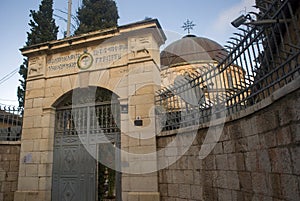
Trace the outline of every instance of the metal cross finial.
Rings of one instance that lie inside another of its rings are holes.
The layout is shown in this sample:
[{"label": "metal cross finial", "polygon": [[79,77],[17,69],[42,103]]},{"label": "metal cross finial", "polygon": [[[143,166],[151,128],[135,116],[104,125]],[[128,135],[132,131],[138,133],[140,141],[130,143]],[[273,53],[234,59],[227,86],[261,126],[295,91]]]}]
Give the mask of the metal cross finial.
[{"label": "metal cross finial", "polygon": [[194,25],[192,20],[191,22],[188,18],[186,22],[183,23],[185,24],[181,27],[185,30],[183,31],[188,30],[188,34],[190,34],[190,30],[192,30],[195,25],[195,23]]}]

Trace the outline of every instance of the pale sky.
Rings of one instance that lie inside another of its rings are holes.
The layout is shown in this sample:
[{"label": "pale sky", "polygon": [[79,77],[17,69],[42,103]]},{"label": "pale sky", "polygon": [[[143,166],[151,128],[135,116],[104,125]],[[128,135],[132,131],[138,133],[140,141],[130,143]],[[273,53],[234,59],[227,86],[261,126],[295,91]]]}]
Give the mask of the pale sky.
[{"label": "pale sky", "polygon": [[[186,20],[188,19],[196,25],[191,32],[191,34],[208,38],[214,40],[224,46],[228,40],[236,30],[230,23],[233,20],[240,15],[253,10],[254,0],[162,0],[116,0],[117,5],[120,18],[117,24],[123,25],[145,19],[145,17],[157,18],[169,39],[166,44],[178,39],[187,34],[181,27]],[[17,89],[20,77],[17,72],[20,65],[22,64],[23,58],[19,50],[25,43],[29,29],[28,23],[31,18],[29,16],[30,10],[38,10],[41,0],[2,0],[0,7],[0,17],[1,33],[0,42],[1,46],[0,51],[1,58],[0,67],[0,104],[14,105],[18,105],[17,98]],[[68,0],[54,0],[54,13],[66,19],[67,15],[58,10],[67,11]],[[66,23],[55,16],[57,25],[60,27],[59,38],[61,38],[63,33],[66,29]],[[76,15],[77,8],[80,4],[81,0],[73,0],[73,14]]]}]

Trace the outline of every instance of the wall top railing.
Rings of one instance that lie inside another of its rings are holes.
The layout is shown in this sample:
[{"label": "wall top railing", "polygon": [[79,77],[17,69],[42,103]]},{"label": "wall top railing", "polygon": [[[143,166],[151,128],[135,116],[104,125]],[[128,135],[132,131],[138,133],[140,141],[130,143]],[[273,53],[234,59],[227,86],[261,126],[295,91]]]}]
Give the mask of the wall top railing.
[{"label": "wall top railing", "polygon": [[22,109],[17,108],[13,106],[9,106],[0,104],[0,141],[16,141],[20,140],[21,136],[22,126],[22,113],[23,113]]},{"label": "wall top railing", "polygon": [[233,36],[226,46],[228,55],[217,64],[210,63],[205,65],[206,70],[202,70],[200,65],[199,70],[192,73],[187,73],[183,76],[178,76],[174,83],[158,91],[156,96],[157,114],[157,121],[164,130],[171,130],[203,123],[210,121],[212,117],[217,118],[226,115],[230,115],[259,102],[269,96],[276,90],[297,78],[300,72],[300,20],[295,16],[300,15],[299,2],[291,0],[275,0],[271,1],[259,0],[256,6],[260,11],[257,13],[252,12],[247,16],[252,16],[250,23],[244,23]]}]

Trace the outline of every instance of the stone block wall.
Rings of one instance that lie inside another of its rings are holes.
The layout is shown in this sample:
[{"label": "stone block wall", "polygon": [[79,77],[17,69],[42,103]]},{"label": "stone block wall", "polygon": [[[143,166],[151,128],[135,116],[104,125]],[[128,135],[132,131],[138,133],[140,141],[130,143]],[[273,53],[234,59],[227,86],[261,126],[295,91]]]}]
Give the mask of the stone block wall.
[{"label": "stone block wall", "polygon": [[[233,116],[227,118],[220,137],[210,144],[214,147],[208,156],[201,160],[198,156],[209,128],[216,132],[222,126],[219,125],[214,128],[204,126],[198,130],[195,140],[186,153],[175,163],[166,168],[159,171],[159,189],[161,196],[161,201],[198,201],[202,200],[209,201],[215,200],[222,201],[238,200],[236,201],[271,200],[281,201],[284,200],[291,200],[296,201],[300,200],[300,104],[299,106],[300,98],[299,79],[289,85],[281,89],[265,100],[258,104],[249,108],[245,111]],[[163,149],[177,136],[173,134],[164,133],[157,137],[158,149]],[[165,155],[164,161],[170,161],[177,153],[173,152],[176,154]],[[193,130],[182,133],[176,135],[192,135]]]},{"label": "stone block wall", "polygon": [[14,199],[14,192],[15,192],[17,188],[18,176],[19,169],[20,151],[20,143],[9,142],[5,143],[4,142],[0,142],[0,201],[13,201]]}]

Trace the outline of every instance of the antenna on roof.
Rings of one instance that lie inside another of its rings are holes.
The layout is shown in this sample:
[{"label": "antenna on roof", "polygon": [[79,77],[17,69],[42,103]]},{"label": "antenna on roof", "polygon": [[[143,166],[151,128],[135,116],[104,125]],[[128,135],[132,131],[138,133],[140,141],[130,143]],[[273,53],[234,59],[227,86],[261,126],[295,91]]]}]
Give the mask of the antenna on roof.
[{"label": "antenna on roof", "polygon": [[72,0],[68,0],[68,13],[67,26],[67,30],[66,37],[70,37],[70,32],[71,20],[71,16],[72,4]]}]

